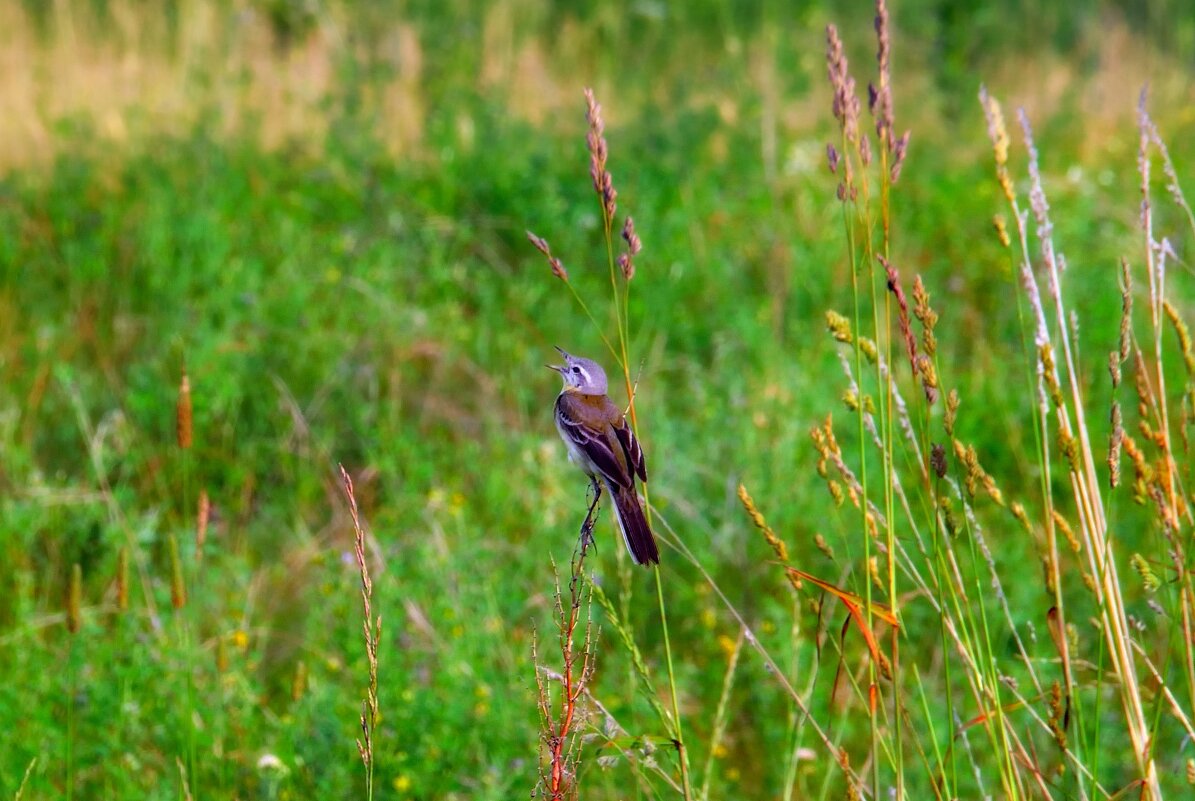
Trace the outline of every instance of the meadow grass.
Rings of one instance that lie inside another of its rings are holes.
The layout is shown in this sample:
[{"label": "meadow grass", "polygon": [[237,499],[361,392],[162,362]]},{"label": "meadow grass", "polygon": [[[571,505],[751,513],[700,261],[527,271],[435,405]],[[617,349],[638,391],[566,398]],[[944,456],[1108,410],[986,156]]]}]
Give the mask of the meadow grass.
[{"label": "meadow grass", "polygon": [[[1155,69],[1153,119],[1137,115],[1137,85],[1092,109],[1086,94],[1102,77],[1027,93],[1028,126],[995,124],[993,99],[1018,93],[1016,68],[996,69],[983,105],[971,72],[941,77],[913,55],[921,40],[897,27],[892,75],[873,60],[868,18],[843,16],[835,88],[825,81],[819,6],[788,31],[775,9],[757,20],[701,6],[659,26],[648,16],[528,17],[529,33],[453,4],[397,33],[386,59],[339,62],[329,33],[372,29],[368,14],[290,21],[308,62],[346,71],[319,103],[268,91],[270,52],[234,41],[259,62],[223,107],[202,93],[199,48],[185,59],[100,37],[85,53],[132,51],[205,99],[166,121],[157,109],[115,136],[108,116],[30,119],[44,152],[16,134],[0,193],[0,568],[0,780],[0,797],[267,797],[505,798],[529,792],[541,775],[540,714],[570,658],[532,643],[583,602],[587,638],[566,790],[588,797],[911,797],[1184,795],[1192,701],[1187,478],[1190,216],[1167,187],[1193,156],[1183,77]],[[541,367],[555,345],[601,359],[624,383],[650,463],[653,524],[665,545],[659,572],[633,570],[604,511],[584,582],[554,599],[552,563],[573,552],[586,480],[569,465],[549,419],[556,380]],[[617,262],[621,221],[597,204],[586,171],[583,74],[594,74],[608,115],[609,168],[642,243],[631,282]],[[876,133],[873,118],[831,92],[870,75],[894,92],[893,124]],[[528,226],[546,238],[597,328],[523,236]],[[430,48],[435,34],[473,25],[486,46]],[[49,65],[71,53],[54,30],[25,44]],[[185,2],[181,41],[215,48],[194,12]],[[896,146],[908,127],[914,134],[895,181]],[[1112,489],[1109,444],[1118,442],[1120,483]],[[99,110],[110,93],[75,85]],[[1027,296],[1024,263],[1041,286]],[[352,509],[338,462],[352,475]]]}]

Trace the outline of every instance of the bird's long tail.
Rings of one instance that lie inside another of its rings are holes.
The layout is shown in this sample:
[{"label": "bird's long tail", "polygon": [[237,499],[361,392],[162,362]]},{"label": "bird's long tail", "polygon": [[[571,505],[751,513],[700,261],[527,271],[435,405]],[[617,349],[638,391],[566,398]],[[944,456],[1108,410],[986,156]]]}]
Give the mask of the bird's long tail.
[{"label": "bird's long tail", "polygon": [[607,490],[613,499],[613,504],[618,524],[633,562],[638,565],[659,563],[659,554],[655,539],[644,514],[634,487],[615,487],[607,480],[603,479]]}]

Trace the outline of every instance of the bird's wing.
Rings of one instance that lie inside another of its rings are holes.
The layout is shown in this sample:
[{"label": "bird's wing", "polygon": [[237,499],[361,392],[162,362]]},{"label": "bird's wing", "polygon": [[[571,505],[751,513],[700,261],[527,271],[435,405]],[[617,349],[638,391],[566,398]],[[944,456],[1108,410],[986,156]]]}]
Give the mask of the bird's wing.
[{"label": "bird's wing", "polygon": [[614,427],[618,440],[626,455],[627,463],[643,482],[647,483],[647,475],[644,455],[640,444],[632,428],[625,419],[621,419]]},{"label": "bird's wing", "polygon": [[620,487],[630,486],[631,478],[626,467],[626,459],[621,447],[616,451],[620,439],[610,436],[610,425],[601,415],[595,414],[582,402],[575,401],[568,393],[561,395],[556,404],[556,416],[562,431],[571,441],[613,485]]}]

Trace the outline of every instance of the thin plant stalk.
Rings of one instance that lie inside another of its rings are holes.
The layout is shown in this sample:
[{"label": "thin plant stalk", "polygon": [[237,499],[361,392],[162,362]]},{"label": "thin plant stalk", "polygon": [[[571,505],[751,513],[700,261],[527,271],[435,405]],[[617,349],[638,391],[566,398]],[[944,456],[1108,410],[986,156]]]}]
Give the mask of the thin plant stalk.
[{"label": "thin plant stalk", "polygon": [[373,585],[369,571],[366,553],[365,535],[360,518],[351,478],[343,465],[339,465],[340,474],[348,502],[354,530],[354,551],[360,575],[363,616],[363,632],[368,664],[368,685],[359,720],[361,735],[356,741],[359,753],[366,771],[366,801],[373,800],[375,753],[374,744],[379,716],[378,687],[379,646],[382,629],[382,618],[380,613],[375,616],[372,609]]}]

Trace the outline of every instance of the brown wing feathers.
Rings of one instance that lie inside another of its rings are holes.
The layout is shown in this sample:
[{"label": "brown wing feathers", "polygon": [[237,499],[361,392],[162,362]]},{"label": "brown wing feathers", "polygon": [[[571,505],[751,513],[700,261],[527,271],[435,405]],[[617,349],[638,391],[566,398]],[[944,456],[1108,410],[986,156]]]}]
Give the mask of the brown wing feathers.
[{"label": "brown wing feathers", "polygon": [[600,473],[612,495],[619,524],[627,546],[636,564],[659,563],[659,552],[640,504],[634,485],[635,476],[646,483],[646,466],[641,446],[619,408],[607,397],[564,391],[557,400],[558,419],[577,447],[585,454]]}]

